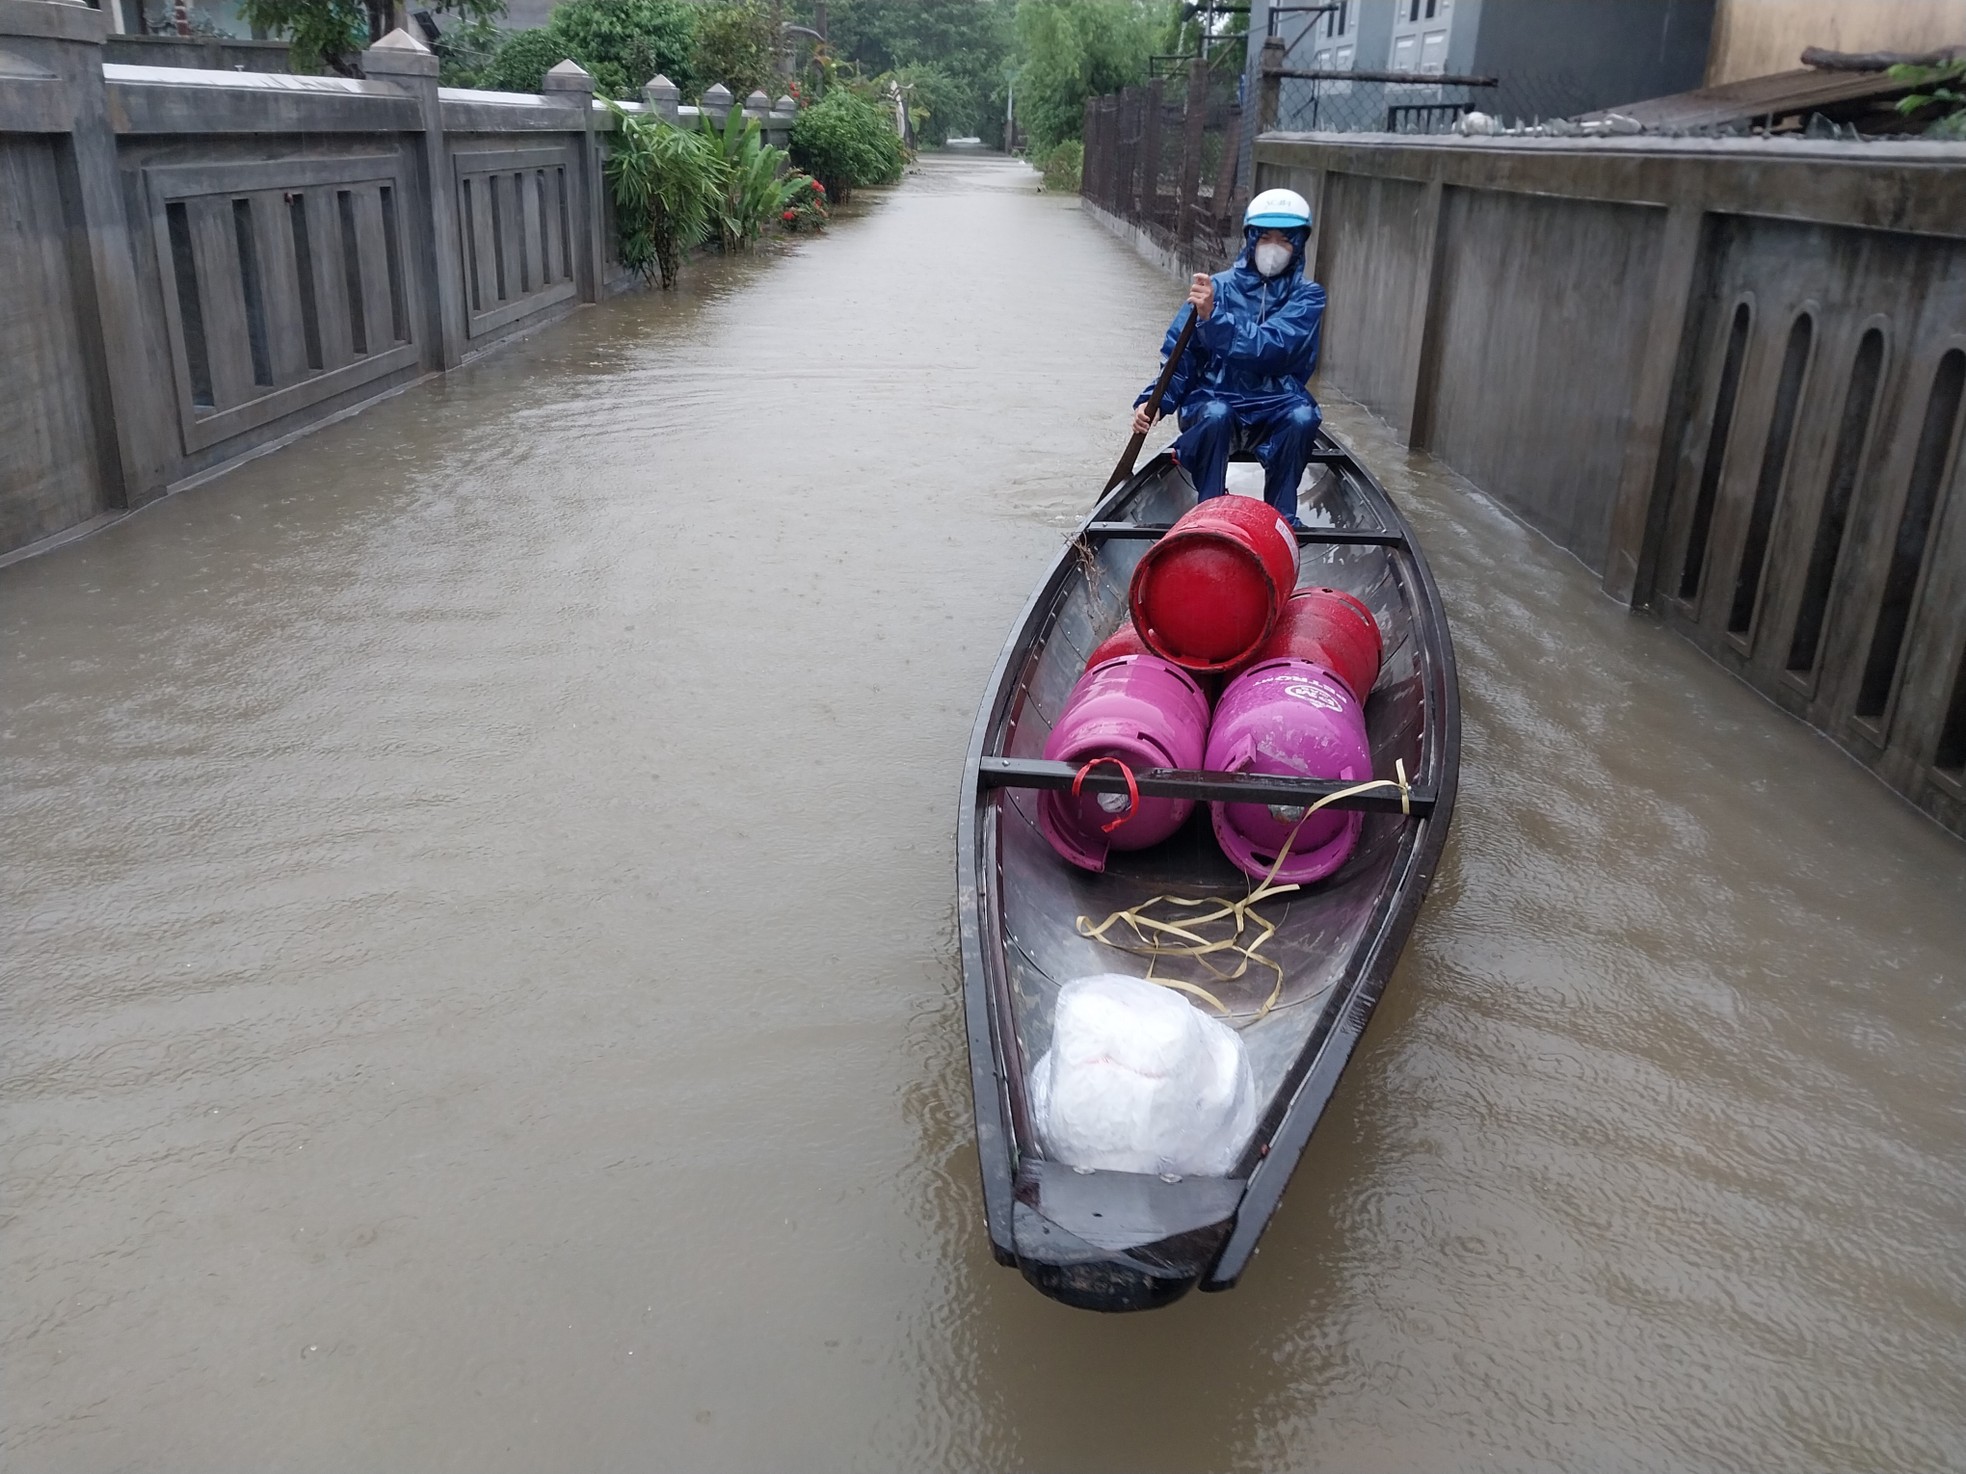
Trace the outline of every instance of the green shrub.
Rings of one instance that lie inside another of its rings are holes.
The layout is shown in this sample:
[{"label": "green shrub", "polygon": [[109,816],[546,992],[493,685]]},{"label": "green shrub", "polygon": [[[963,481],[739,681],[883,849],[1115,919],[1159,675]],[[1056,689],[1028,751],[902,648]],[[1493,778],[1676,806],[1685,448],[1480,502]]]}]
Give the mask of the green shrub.
[{"label": "green shrub", "polygon": [[701,132],[678,129],[657,118],[614,109],[616,125],[604,167],[615,210],[619,249],[622,263],[666,289],[674,285],[683,255],[702,242],[717,223],[724,198],[725,169],[718,152]]},{"label": "green shrub", "polygon": [[1075,194],[1080,191],[1082,179],[1083,145],[1080,140],[1069,140],[1056,145],[1044,156],[1042,164],[1042,188],[1047,191]]},{"label": "green shrub", "polygon": [[775,56],[777,36],[770,12],[757,0],[731,0],[727,3],[701,5],[695,27],[692,54],[692,69],[704,88],[719,82],[727,86],[739,104],[754,90],[765,90],[769,94],[776,79]]},{"label": "green shrub", "polygon": [[815,105],[801,112],[791,132],[791,151],[794,162],[823,183],[833,203],[844,203],[855,188],[898,181],[908,156],[885,108],[842,87],[836,87]]},{"label": "green shrub", "polygon": [[547,27],[516,33],[505,43],[484,73],[486,86],[504,90],[539,92],[545,71],[563,59],[573,59],[593,75],[599,96],[634,99],[645,83],[658,74],[667,75],[687,96],[693,96],[697,78],[692,68],[693,35],[700,8],[688,0],[570,0],[554,9]]}]

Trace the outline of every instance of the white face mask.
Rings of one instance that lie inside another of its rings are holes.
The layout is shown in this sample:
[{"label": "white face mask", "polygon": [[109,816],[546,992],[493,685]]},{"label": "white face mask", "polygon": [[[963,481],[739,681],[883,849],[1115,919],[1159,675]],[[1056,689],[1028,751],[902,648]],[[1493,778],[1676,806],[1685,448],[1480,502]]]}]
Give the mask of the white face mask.
[{"label": "white face mask", "polygon": [[1294,252],[1290,245],[1271,242],[1257,244],[1254,254],[1254,263],[1260,274],[1267,278],[1273,278],[1281,274],[1290,265]]}]

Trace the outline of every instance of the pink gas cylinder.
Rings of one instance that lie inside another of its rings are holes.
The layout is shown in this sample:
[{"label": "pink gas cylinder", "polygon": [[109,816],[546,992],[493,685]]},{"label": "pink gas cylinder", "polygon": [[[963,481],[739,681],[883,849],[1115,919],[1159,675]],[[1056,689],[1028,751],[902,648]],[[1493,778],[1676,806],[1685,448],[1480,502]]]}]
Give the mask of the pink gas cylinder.
[{"label": "pink gas cylinder", "polygon": [[1192,671],[1214,672],[1232,669],[1248,660],[1268,635],[1298,578],[1297,539],[1286,521],[1261,500],[1230,494],[1204,500],[1184,515],[1149,549],[1135,569],[1128,592],[1132,621],[1148,649]]},{"label": "pink gas cylinder", "polygon": [[[1255,664],[1230,681],[1217,706],[1204,754],[1207,769],[1362,782],[1371,778],[1371,753],[1361,707],[1344,683],[1316,664],[1286,657]],[[1304,806],[1213,803],[1211,809],[1214,832],[1225,853],[1238,868],[1257,880],[1268,876],[1285,846],[1289,852],[1276,874],[1280,881],[1302,884],[1320,880],[1337,870],[1354,849],[1363,821],[1361,813],[1325,808],[1305,819]]]},{"label": "pink gas cylinder", "polygon": [[[1117,761],[1132,771],[1164,767],[1194,769],[1201,764],[1209,721],[1209,703],[1194,678],[1172,663],[1151,655],[1132,655],[1108,661],[1087,671],[1074,687],[1044,746],[1043,757],[1080,767]],[[1063,858],[1087,870],[1103,872],[1109,850],[1138,850],[1168,838],[1186,821],[1193,809],[1193,800],[1047,790],[1039,797],[1039,830]]]}]

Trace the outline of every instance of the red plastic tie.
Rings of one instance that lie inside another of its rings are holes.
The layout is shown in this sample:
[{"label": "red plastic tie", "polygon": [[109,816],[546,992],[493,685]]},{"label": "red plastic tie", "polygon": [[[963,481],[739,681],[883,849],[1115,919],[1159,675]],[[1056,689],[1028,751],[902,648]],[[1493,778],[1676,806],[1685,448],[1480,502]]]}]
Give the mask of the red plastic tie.
[{"label": "red plastic tie", "polygon": [[1103,832],[1109,833],[1133,817],[1139,808],[1139,792],[1135,778],[1129,766],[1122,760],[1109,756],[1099,756],[1088,761],[1077,770],[1070,792],[1074,798],[1080,796],[1083,782],[1088,773],[1098,765],[1109,763],[1119,768],[1127,787],[1129,806],[1127,811],[1101,827]]}]

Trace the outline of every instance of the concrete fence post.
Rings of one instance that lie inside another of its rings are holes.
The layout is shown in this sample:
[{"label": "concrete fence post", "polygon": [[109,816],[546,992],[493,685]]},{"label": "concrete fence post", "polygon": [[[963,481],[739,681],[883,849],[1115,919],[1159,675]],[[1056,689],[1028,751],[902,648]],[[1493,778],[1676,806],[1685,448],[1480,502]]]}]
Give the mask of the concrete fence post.
[{"label": "concrete fence post", "polygon": [[666,76],[659,74],[646,83],[643,89],[644,102],[652,113],[656,114],[672,125],[680,125],[680,89]]},{"label": "concrete fence post", "polygon": [[797,102],[789,95],[783,95],[774,102],[766,125],[766,141],[776,146],[789,149],[791,138],[791,130],[797,119]]},{"label": "concrete fence post", "polygon": [[91,417],[102,502],[109,507],[135,507],[162,494],[167,464],[176,448],[169,389],[150,373],[142,335],[140,298],[103,72],[107,22],[103,12],[82,5],[41,0],[0,0],[0,55],[9,65],[1,84],[12,93],[10,110],[35,115],[30,130],[55,135],[54,150],[62,200],[61,243],[75,300],[40,304],[41,310],[74,313],[95,409]]},{"label": "concrete fence post", "polygon": [[579,207],[573,214],[577,236],[575,247],[578,293],[581,301],[599,302],[605,280],[602,191],[605,187],[595,119],[593,76],[569,58],[550,68],[543,81],[543,94],[578,109],[582,131],[578,142],[579,164],[576,174]]},{"label": "concrete fence post", "polygon": [[366,78],[391,83],[416,98],[422,122],[421,134],[405,142],[409,177],[416,182],[417,200],[402,214],[410,235],[407,253],[419,280],[424,333],[423,366],[431,371],[455,367],[463,358],[466,336],[461,257],[453,180],[446,147],[438,85],[439,61],[427,46],[398,27],[362,53],[362,68]]},{"label": "concrete fence post", "polygon": [[728,87],[718,82],[702,93],[699,105],[701,113],[710,118],[714,126],[721,130],[733,105],[733,96]]},{"label": "concrete fence post", "polygon": [[1285,45],[1281,38],[1272,36],[1264,40],[1259,59],[1259,104],[1256,123],[1256,134],[1273,131],[1278,127],[1280,114],[1281,73],[1286,55]]}]

